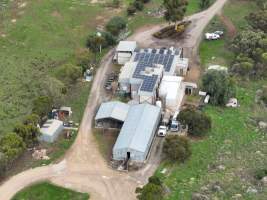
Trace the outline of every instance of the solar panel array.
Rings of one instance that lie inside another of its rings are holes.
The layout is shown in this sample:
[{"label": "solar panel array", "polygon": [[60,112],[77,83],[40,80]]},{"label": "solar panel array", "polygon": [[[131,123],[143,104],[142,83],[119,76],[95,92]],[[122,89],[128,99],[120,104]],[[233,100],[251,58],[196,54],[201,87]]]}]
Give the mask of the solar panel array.
[{"label": "solar panel array", "polygon": [[154,75],[150,76],[145,76],[143,80],[143,82],[140,89],[142,91],[152,92],[157,81],[158,77],[157,75]]},{"label": "solar panel array", "polygon": [[[154,67],[155,64],[160,64],[164,66],[164,71],[169,72],[173,63],[173,62],[175,55],[172,54],[172,51],[168,50],[165,54],[165,49],[160,49],[159,51],[156,49],[152,49],[150,52],[148,49],[144,49],[144,51],[142,52],[136,52],[136,54],[134,58],[134,62],[138,62],[135,70],[133,76],[133,78],[137,78],[142,79],[144,80],[140,90],[152,92],[158,76],[157,75],[149,76],[142,75],[141,72],[146,70],[144,69],[147,67]],[[177,52],[175,52],[176,54],[177,56]]]}]

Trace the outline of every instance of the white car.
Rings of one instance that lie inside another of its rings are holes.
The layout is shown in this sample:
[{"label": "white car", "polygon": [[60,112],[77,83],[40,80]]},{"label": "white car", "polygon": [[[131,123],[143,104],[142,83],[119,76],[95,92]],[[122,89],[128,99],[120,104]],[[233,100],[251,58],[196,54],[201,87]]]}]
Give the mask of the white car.
[{"label": "white car", "polygon": [[161,137],[165,137],[167,133],[167,127],[162,125],[161,125],[158,130],[158,131],[157,135]]},{"label": "white car", "polygon": [[172,120],[170,128],[171,133],[172,132],[178,132],[179,130],[179,122],[175,120]]},{"label": "white car", "polygon": [[213,33],[206,33],[205,36],[206,39],[209,40],[215,40],[220,39],[220,35]]},{"label": "white car", "polygon": [[237,99],[235,98],[230,98],[227,104],[226,103],[226,107],[230,107],[235,108],[240,106],[238,103]]},{"label": "white car", "polygon": [[223,36],[224,32],[222,31],[216,31],[213,33],[221,36]]}]

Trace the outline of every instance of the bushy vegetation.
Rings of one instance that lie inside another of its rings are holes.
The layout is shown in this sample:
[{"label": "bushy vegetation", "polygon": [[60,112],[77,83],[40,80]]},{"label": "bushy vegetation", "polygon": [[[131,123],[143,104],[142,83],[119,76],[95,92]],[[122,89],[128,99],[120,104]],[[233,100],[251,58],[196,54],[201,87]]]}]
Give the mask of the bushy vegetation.
[{"label": "bushy vegetation", "polygon": [[106,30],[110,32],[112,34],[116,36],[121,32],[119,31],[121,31],[126,28],[127,23],[125,19],[121,17],[117,16],[116,16],[112,18],[111,18],[109,22],[106,25]]},{"label": "bushy vegetation", "polygon": [[70,64],[65,64],[57,68],[55,73],[56,73],[57,78],[61,80],[68,85],[75,84],[78,79],[82,76],[82,68],[79,66],[75,65],[68,63]]},{"label": "bushy vegetation", "polygon": [[218,70],[209,70],[203,75],[202,80],[202,89],[210,95],[210,103],[214,105],[219,105],[223,106],[228,102],[229,98],[233,98],[235,95],[235,86],[234,81],[229,75],[227,72]]},{"label": "bushy vegetation", "polygon": [[196,108],[190,107],[181,111],[178,116],[178,121],[179,121],[183,124],[188,126],[188,133],[193,136],[202,136],[206,134],[211,128],[211,118],[205,114],[205,113],[195,109]]},{"label": "bushy vegetation", "polygon": [[237,35],[232,44],[232,49],[236,56],[236,57],[231,67],[231,72],[232,72],[242,77],[251,78],[262,78],[267,77],[267,70],[266,66],[267,62],[267,24],[266,20],[267,14],[267,8],[263,5],[267,4],[262,1],[257,1],[260,6],[261,10],[257,12],[253,12],[249,14],[246,18],[247,22],[251,27],[247,29],[242,31]]},{"label": "bushy vegetation", "polygon": [[191,149],[190,142],[188,138],[184,136],[172,135],[168,136],[167,135],[165,142],[164,141],[163,151],[166,156],[170,161],[175,162],[180,162],[182,163],[186,161],[191,155]]},{"label": "bushy vegetation", "polygon": [[35,115],[36,114],[42,118],[46,116],[47,116],[47,115],[51,110],[53,103],[53,99],[51,97],[47,96],[40,96],[35,99],[34,99],[33,103],[33,107],[32,111]]},{"label": "bushy vegetation", "polygon": [[182,20],[186,12],[186,8],[188,4],[188,1],[186,0],[164,0],[163,3],[163,5],[166,10],[164,14],[165,19],[169,22],[174,22],[176,24],[177,22]]},{"label": "bushy vegetation", "polygon": [[148,184],[147,184],[141,188],[138,188],[136,189],[137,197],[138,200],[162,200],[164,196],[164,189],[161,181],[158,177],[154,176],[153,176],[149,178],[149,180]]},{"label": "bushy vegetation", "polygon": [[100,48],[104,48],[103,49],[113,45],[116,44],[116,40],[112,34],[108,32],[100,32],[98,33],[93,33],[88,36],[86,45],[92,52],[96,53],[100,51]]},{"label": "bushy vegetation", "polygon": [[149,2],[151,1],[149,0],[135,0],[131,3],[130,3],[127,9],[127,13],[128,15],[132,15],[136,13],[136,11],[142,11],[144,8],[144,4],[148,3]]},{"label": "bushy vegetation", "polygon": [[199,6],[202,10],[208,8],[209,7],[211,2],[209,1],[211,0],[200,0],[199,5]]}]

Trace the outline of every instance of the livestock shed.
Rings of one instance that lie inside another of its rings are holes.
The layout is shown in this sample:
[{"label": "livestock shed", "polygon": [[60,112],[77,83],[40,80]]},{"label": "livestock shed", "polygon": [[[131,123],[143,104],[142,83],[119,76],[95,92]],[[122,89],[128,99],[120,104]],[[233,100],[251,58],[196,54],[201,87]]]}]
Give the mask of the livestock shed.
[{"label": "livestock shed", "polygon": [[51,143],[55,141],[59,135],[63,130],[64,129],[63,122],[59,120],[53,119],[49,120],[47,120],[44,125],[40,128],[41,135],[39,139],[42,141],[48,142]]},{"label": "livestock shed", "polygon": [[136,162],[144,162],[146,159],[148,154],[160,120],[161,114],[161,108],[148,104],[139,104],[137,105],[131,105],[129,109],[128,114],[123,125],[119,135],[115,144],[113,148],[113,160],[124,160],[129,159]]},{"label": "livestock shed", "polygon": [[129,109],[130,106],[127,104],[117,101],[109,101],[111,102],[106,102],[102,103],[96,115],[95,120],[96,127],[107,128],[120,128],[125,120],[127,116]]}]

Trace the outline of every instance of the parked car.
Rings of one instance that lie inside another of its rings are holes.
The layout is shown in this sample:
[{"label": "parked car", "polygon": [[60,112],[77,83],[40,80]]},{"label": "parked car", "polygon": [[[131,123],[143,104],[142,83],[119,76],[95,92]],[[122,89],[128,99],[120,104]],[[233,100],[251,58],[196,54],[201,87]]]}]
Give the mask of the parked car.
[{"label": "parked car", "polygon": [[215,31],[214,34],[216,34],[220,36],[223,36],[224,32],[222,31]]},{"label": "parked car", "polygon": [[213,33],[206,33],[205,36],[206,39],[209,40],[215,40],[220,39],[220,35]]},{"label": "parked car", "polygon": [[238,103],[237,99],[235,98],[230,98],[227,104],[226,103],[226,107],[231,107],[235,108],[240,106]]},{"label": "parked car", "polygon": [[170,127],[170,131],[173,132],[178,132],[179,130],[179,122],[175,120],[172,120]]},{"label": "parked car", "polygon": [[161,137],[165,137],[167,133],[167,127],[163,125],[161,125],[158,130],[158,131],[157,135]]}]

